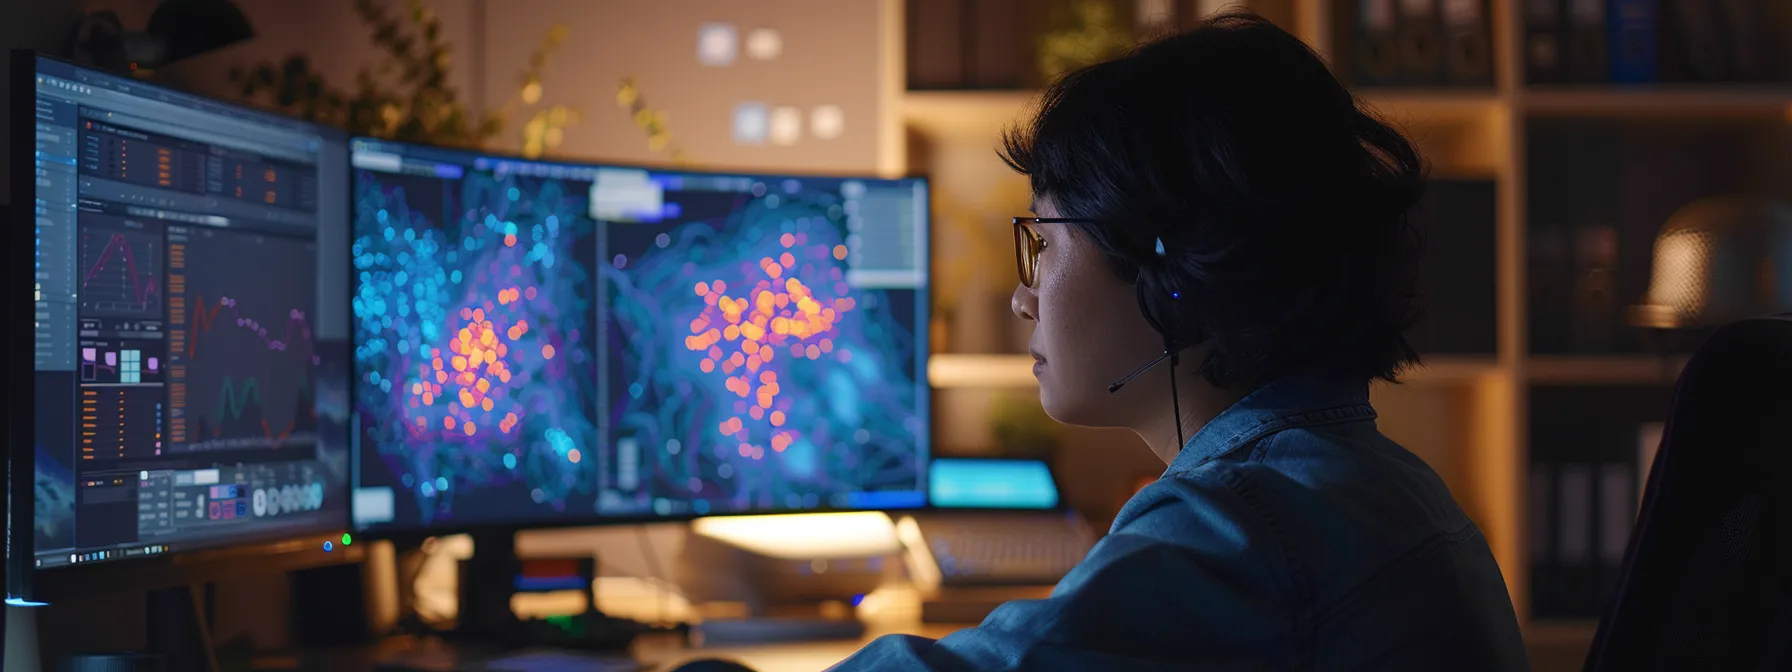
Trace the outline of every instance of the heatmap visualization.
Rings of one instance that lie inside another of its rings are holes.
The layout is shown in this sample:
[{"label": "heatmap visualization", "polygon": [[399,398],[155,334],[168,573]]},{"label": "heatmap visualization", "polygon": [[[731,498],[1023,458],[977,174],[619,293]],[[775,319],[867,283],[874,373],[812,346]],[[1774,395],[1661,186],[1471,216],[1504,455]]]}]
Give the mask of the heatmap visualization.
[{"label": "heatmap visualization", "polygon": [[590,182],[540,165],[514,169],[466,154],[357,139],[355,144],[354,285],[355,408],[360,431],[354,511],[357,527],[409,528],[521,522],[594,512],[597,363],[590,346],[596,324]]},{"label": "heatmap visualization", "polygon": [[605,423],[601,510],[687,514],[836,508],[902,508],[924,504],[929,402],[925,373],[927,292],[925,183],[919,182],[806,177],[749,177],[620,169],[600,169],[593,194],[599,229],[598,267],[607,326],[598,349],[606,358],[602,403]]}]

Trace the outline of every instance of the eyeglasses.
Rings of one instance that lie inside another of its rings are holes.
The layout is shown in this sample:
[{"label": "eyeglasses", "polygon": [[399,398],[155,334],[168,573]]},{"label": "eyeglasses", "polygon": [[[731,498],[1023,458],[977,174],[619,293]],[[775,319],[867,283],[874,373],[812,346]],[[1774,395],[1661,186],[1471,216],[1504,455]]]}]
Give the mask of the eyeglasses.
[{"label": "eyeglasses", "polygon": [[1049,218],[1018,216],[1013,218],[1015,248],[1017,267],[1022,284],[1030,288],[1036,287],[1038,256],[1047,246],[1047,242],[1033,226],[1040,224],[1090,224],[1093,220],[1077,218]]}]

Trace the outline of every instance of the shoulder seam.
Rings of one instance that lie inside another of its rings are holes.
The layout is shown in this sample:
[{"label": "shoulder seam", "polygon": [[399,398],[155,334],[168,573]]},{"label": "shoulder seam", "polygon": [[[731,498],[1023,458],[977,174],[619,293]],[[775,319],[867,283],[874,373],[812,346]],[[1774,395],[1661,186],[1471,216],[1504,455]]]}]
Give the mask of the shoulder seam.
[{"label": "shoulder seam", "polygon": [[[1287,602],[1291,618],[1288,625],[1294,651],[1294,669],[1310,669],[1314,663],[1313,645],[1315,628],[1310,603],[1311,589],[1306,569],[1290,550],[1286,535],[1279,521],[1248,486],[1249,470],[1227,470],[1221,483],[1235,493],[1246,506],[1258,517],[1275,541],[1274,557],[1280,560],[1287,575],[1285,590],[1289,591]],[[1253,456],[1278,438],[1279,430],[1255,440]]]}]

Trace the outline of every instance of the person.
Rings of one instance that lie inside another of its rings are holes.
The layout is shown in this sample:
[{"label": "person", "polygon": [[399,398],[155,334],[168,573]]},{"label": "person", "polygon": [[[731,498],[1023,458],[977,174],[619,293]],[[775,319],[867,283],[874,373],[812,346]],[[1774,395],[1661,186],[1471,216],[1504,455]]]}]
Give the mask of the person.
[{"label": "person", "polygon": [[1416,284],[1423,238],[1407,220],[1423,189],[1425,166],[1409,140],[1367,111],[1304,43],[1258,16],[1233,12],[1067,75],[1047,89],[1034,117],[1006,136],[1002,158],[1031,181],[1035,216],[1014,218],[1020,281],[1011,299],[1014,314],[1037,325],[1030,344],[1044,409],[1066,424],[1129,427],[1168,465],[1161,478],[1129,500],[1108,533],[1046,599],[1005,603],[979,625],[934,641],[902,634],[879,638],[831,669],[843,672],[866,670],[1522,670],[1529,666],[1508,589],[1487,542],[1431,468],[1377,430],[1367,388],[1420,362],[1402,334],[1421,314]]}]

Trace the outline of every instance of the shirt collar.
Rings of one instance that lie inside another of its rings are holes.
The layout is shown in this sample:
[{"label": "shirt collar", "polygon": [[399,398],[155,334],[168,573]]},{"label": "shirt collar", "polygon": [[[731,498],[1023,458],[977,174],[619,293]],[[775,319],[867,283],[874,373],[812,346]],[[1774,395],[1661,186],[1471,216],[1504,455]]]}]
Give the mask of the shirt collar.
[{"label": "shirt collar", "polygon": [[1190,438],[1168,468],[1165,475],[1189,472],[1214,459],[1227,454],[1268,434],[1286,428],[1376,418],[1375,412],[1369,403],[1368,383],[1364,381],[1348,381],[1308,374],[1293,374],[1278,378],[1252,391],[1210,421]]}]

